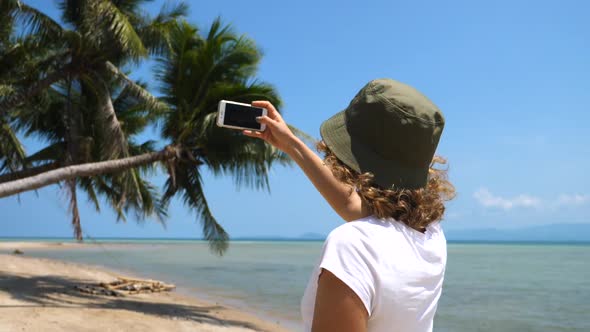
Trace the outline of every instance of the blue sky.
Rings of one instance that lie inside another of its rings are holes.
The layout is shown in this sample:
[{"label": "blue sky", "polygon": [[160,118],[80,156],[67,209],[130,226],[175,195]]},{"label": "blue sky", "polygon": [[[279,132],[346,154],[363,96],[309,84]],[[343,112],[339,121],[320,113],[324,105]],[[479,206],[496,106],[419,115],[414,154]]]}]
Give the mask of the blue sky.
[{"label": "blue sky", "polygon": [[[444,111],[447,122],[437,153],[449,158],[451,179],[458,189],[458,197],[450,203],[444,224],[447,229],[494,228],[513,228],[552,223],[590,223],[590,180],[586,168],[590,161],[590,108],[588,100],[590,82],[589,1],[519,1],[309,1],[236,1],[218,0],[191,4],[190,21],[205,30],[218,15],[238,31],[254,39],[265,53],[258,77],[276,86],[284,101],[284,117],[290,123],[319,138],[320,123],[345,107],[357,91],[369,80],[381,77],[393,78],[417,87]],[[297,236],[305,232],[327,233],[342,222],[295,166],[273,168],[270,179],[271,194],[245,189],[237,191],[229,178],[216,178],[204,170],[205,190],[213,213],[233,237],[262,235]],[[38,192],[0,200],[0,236],[71,236],[65,195],[54,185]],[[93,237],[199,237],[200,229],[193,214],[178,201],[172,202],[166,230],[152,219],[138,225],[131,215],[126,223],[117,223],[107,207],[99,214],[81,197],[81,214],[84,232]],[[155,92],[151,63],[136,69],[134,75],[148,81]],[[55,16],[55,3],[46,0],[24,1]],[[31,153],[41,146],[28,140],[27,148]],[[156,11],[163,2],[157,1],[146,8]],[[161,185],[163,176],[152,179]]]}]

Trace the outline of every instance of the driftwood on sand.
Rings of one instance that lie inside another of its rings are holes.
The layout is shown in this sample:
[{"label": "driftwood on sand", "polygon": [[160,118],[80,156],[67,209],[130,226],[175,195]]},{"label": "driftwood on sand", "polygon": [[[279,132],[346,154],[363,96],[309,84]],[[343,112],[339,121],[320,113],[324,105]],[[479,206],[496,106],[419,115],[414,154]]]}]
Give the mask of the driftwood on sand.
[{"label": "driftwood on sand", "polygon": [[114,281],[107,283],[102,282],[97,284],[81,285],[74,286],[78,291],[95,295],[104,295],[121,297],[129,294],[150,293],[166,291],[172,291],[176,286],[172,284],[167,284],[163,282],[155,280],[144,279],[135,279],[123,277],[116,277],[118,278]]}]

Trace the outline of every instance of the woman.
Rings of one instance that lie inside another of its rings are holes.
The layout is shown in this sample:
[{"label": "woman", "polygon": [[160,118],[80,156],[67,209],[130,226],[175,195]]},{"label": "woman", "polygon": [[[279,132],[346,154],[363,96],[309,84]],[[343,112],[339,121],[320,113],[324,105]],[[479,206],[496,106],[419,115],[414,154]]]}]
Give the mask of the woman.
[{"label": "woman", "polygon": [[454,188],[446,179],[446,172],[432,168],[436,162],[444,163],[443,159],[434,156],[444,125],[443,115],[433,103],[410,86],[388,79],[370,81],[355,97],[346,109],[324,122],[320,129],[323,140],[318,147],[326,156],[323,161],[293,134],[274,107],[266,101],[253,102],[252,106],[265,107],[269,116],[260,117],[259,121],[268,127],[264,132],[243,131],[245,135],[261,138],[286,153],[297,163],[336,212],[347,222],[333,230],[325,241],[321,257],[313,272],[301,303],[302,315],[307,330],[315,332],[380,332],[385,331],[414,332],[431,331],[437,304],[441,291],[446,262],[446,240],[439,224],[444,212],[444,202],[454,196]]}]

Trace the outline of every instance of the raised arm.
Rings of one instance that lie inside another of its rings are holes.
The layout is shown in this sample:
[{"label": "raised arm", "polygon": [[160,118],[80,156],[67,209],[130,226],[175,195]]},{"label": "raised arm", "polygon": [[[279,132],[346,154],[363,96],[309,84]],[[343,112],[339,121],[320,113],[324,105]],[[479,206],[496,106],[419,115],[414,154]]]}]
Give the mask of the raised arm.
[{"label": "raised arm", "polygon": [[256,101],[251,104],[257,107],[267,108],[268,116],[259,117],[259,122],[266,124],[266,129],[264,132],[250,131],[247,130],[243,132],[245,135],[262,139],[289,155],[299,166],[321,194],[336,212],[346,221],[352,221],[367,216],[368,212],[363,209],[360,197],[347,185],[337,180],[333,175],[329,168],[325,166],[321,158],[312,151],[309,147],[293,134],[281,116],[270,102],[266,101]]}]

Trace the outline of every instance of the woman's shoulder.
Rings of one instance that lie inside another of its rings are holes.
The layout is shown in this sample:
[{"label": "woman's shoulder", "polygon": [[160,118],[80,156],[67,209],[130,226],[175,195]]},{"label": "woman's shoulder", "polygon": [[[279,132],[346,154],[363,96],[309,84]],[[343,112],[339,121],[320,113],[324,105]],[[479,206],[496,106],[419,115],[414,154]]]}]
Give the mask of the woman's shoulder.
[{"label": "woman's shoulder", "polygon": [[396,227],[396,224],[401,224],[393,218],[387,219],[380,219],[373,215],[369,216],[347,222],[335,228],[332,232],[339,233],[358,232],[363,233],[369,231],[373,231],[378,232],[385,231],[385,229],[392,229]]},{"label": "woman's shoulder", "polygon": [[377,238],[382,238],[386,240],[392,240],[392,237],[399,236],[405,238],[413,238],[419,240],[423,240],[439,238],[444,239],[444,234],[438,221],[428,226],[426,232],[422,233],[394,219],[380,219],[375,216],[369,216],[367,217],[347,222],[337,227],[330,232],[327,239],[333,241],[344,240],[347,242],[364,242],[370,240],[373,244]]},{"label": "woman's shoulder", "polygon": [[390,228],[394,226],[391,223],[385,220],[380,220],[372,215],[367,217],[347,222],[337,227],[330,232],[326,240],[335,241],[344,240],[347,242],[361,242],[366,239],[374,238],[374,234],[383,232],[385,228]]}]

